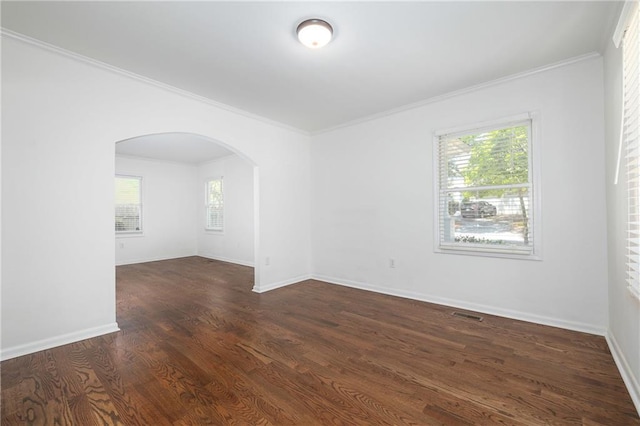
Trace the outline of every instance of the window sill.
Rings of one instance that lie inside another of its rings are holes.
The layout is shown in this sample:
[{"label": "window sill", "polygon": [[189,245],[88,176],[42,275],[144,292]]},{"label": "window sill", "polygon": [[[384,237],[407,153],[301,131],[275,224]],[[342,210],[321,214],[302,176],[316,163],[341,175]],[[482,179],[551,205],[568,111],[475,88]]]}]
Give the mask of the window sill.
[{"label": "window sill", "polygon": [[224,235],[224,230],[208,229],[205,228],[204,230],[207,235]]},{"label": "window sill", "polygon": [[117,238],[131,238],[144,237],[144,233],[143,231],[139,231],[137,232],[128,232],[116,233],[115,236]]},{"label": "window sill", "polygon": [[504,249],[503,250],[499,249],[488,250],[480,247],[463,247],[455,245],[443,246],[438,247],[434,250],[436,253],[474,256],[498,258],[503,258],[523,260],[541,261],[543,257],[530,251],[525,251],[523,250],[519,251]]}]

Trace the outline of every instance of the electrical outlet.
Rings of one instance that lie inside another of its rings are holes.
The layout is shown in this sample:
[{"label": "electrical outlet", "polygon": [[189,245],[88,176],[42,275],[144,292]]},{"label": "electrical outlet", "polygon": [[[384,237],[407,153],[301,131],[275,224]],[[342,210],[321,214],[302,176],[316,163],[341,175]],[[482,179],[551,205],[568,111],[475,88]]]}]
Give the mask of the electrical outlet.
[{"label": "electrical outlet", "polygon": [[270,257],[265,257],[265,265],[268,266],[270,265]]},{"label": "electrical outlet", "polygon": [[389,266],[390,268],[394,268],[396,267],[395,260],[394,258],[390,258],[389,261]]},{"label": "electrical outlet", "polygon": [[124,249],[124,242],[119,242],[119,247],[120,249]]}]

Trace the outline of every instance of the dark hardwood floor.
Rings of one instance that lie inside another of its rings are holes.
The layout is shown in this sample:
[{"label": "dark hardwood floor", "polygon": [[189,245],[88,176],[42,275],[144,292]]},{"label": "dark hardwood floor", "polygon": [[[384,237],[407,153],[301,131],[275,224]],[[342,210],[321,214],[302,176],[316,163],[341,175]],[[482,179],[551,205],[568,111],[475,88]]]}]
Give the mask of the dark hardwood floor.
[{"label": "dark hardwood floor", "polygon": [[253,269],[197,257],[117,267],[117,316],[120,332],[1,362],[2,425],[229,425],[482,425],[493,424],[520,425],[640,425],[640,420],[603,337],[484,315],[483,322],[452,316],[452,308],[345,288],[316,281],[308,281],[262,294],[251,293]]}]

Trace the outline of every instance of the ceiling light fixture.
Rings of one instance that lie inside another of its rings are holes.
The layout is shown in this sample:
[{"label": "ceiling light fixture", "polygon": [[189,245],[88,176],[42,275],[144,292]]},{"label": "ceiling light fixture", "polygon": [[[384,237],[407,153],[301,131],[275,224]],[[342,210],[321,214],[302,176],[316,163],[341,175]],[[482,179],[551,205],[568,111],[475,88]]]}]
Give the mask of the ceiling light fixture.
[{"label": "ceiling light fixture", "polygon": [[300,42],[307,47],[314,49],[323,47],[331,41],[333,30],[332,26],[326,21],[319,19],[308,19],[299,24],[296,31]]}]

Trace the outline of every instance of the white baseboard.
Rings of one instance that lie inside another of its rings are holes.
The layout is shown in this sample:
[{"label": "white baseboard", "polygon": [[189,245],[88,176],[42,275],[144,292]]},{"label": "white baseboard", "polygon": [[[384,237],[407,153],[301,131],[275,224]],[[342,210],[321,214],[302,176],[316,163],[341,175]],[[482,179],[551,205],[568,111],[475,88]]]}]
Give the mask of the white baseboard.
[{"label": "white baseboard", "polygon": [[7,348],[0,349],[0,360],[4,361],[13,358],[52,348],[99,336],[110,333],[119,331],[120,330],[116,322],[113,323],[65,334],[25,344]]},{"label": "white baseboard", "polygon": [[639,415],[640,415],[640,382],[634,375],[631,368],[619,346],[615,337],[610,330],[605,336],[611,353],[618,369],[629,392],[629,393]]},{"label": "white baseboard", "polygon": [[312,278],[310,275],[303,275],[291,279],[285,280],[278,282],[264,285],[256,286],[251,291],[258,293],[262,293],[266,292],[290,285],[305,281]]},{"label": "white baseboard", "polygon": [[225,257],[212,255],[199,253],[197,256],[209,259],[215,260],[242,265],[243,266],[254,267],[254,262],[234,259],[228,258]]},{"label": "white baseboard", "polygon": [[120,261],[116,260],[116,266],[122,266],[126,265],[135,264],[145,263],[159,261],[176,259],[188,257],[198,256],[198,254],[180,254],[168,256],[150,257],[141,258],[130,260],[122,260]]},{"label": "white baseboard", "polygon": [[542,316],[525,312],[511,310],[480,304],[452,299],[426,294],[402,290],[391,289],[360,282],[320,275],[312,275],[312,279],[343,286],[365,290],[388,295],[417,300],[493,315],[529,322],[597,335],[606,336],[606,328],[589,324],[574,322],[556,318]]},{"label": "white baseboard", "polygon": [[199,254],[185,254],[170,256],[155,257],[143,258],[128,260],[116,261],[116,266],[120,266],[160,261],[178,259],[187,257],[191,257],[195,256],[237,264],[245,266],[254,267],[254,263],[246,261],[234,259],[219,256],[197,253]]}]

